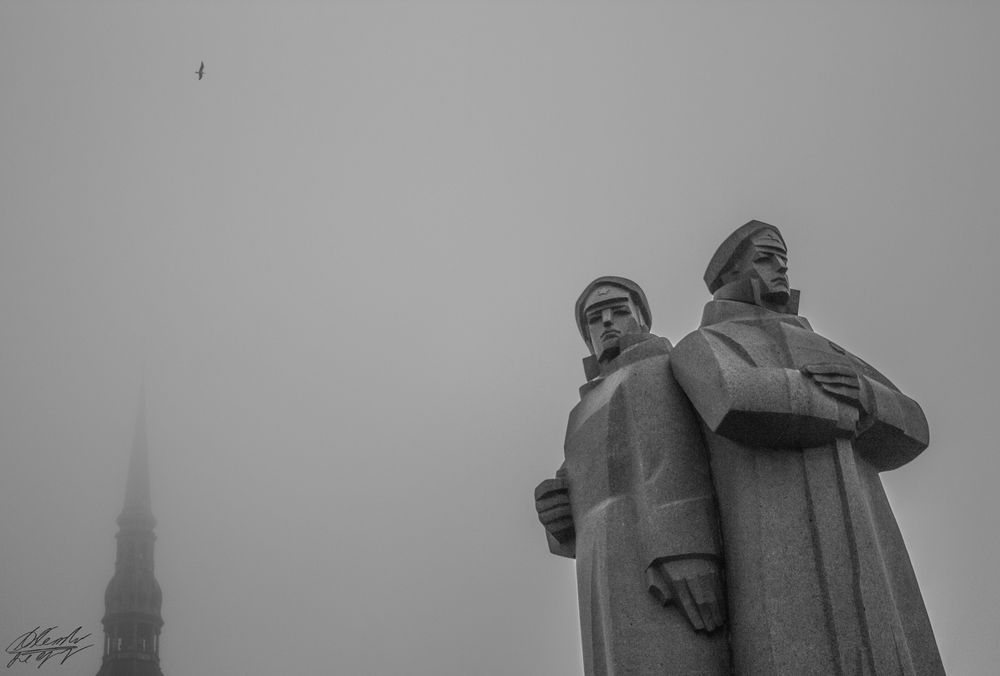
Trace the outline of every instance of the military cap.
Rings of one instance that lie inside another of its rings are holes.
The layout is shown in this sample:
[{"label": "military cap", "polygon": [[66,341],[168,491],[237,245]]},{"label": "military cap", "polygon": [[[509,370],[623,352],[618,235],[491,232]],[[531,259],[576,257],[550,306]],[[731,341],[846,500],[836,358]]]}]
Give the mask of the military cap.
[{"label": "military cap", "polygon": [[743,252],[748,242],[756,235],[764,230],[771,230],[784,248],[784,241],[777,227],[757,220],[752,220],[739,228],[728,237],[716,251],[711,260],[704,275],[704,280],[710,292],[713,293],[723,285],[722,276]]},{"label": "military cap", "polygon": [[640,286],[633,281],[626,278],[615,276],[602,276],[589,283],[577,300],[575,306],[576,319],[578,328],[583,339],[589,346],[590,342],[585,313],[586,308],[585,304],[587,299],[594,290],[602,286],[614,286],[625,290],[637,306],[643,317],[643,322],[647,329],[651,327],[651,314],[646,296]]}]

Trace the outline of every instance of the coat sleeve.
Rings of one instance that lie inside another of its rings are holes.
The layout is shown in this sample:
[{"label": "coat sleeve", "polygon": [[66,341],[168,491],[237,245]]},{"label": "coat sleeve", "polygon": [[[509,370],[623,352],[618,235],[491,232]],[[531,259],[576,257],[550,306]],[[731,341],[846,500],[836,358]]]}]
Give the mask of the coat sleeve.
[{"label": "coat sleeve", "polygon": [[897,468],[913,459],[928,447],[929,433],[927,422],[921,407],[914,401],[894,388],[869,376],[862,376],[863,386],[867,388],[869,393],[870,410],[866,419],[862,421],[861,430],[855,442],[856,451],[879,471],[885,471]]},{"label": "coat sleeve", "polygon": [[853,436],[858,418],[857,410],[827,395],[798,370],[756,366],[735,342],[718,334],[700,330],[686,336],[673,350],[670,361],[674,375],[705,425],[713,432],[745,445],[773,448],[803,448],[830,444],[836,437]]},{"label": "coat sleeve", "polygon": [[661,375],[657,380],[656,393],[648,391],[633,399],[629,428],[634,442],[640,449],[638,505],[643,562],[647,567],[658,560],[690,557],[721,558],[721,540],[719,536],[718,521],[709,465],[709,458],[695,414],[664,360]]}]

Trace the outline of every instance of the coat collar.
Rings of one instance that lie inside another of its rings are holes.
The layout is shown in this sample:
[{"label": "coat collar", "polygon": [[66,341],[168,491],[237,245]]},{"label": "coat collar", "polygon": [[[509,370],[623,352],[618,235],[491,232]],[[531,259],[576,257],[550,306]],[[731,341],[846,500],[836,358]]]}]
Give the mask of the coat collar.
[{"label": "coat collar", "polygon": [[784,305],[776,305],[765,302],[761,297],[758,279],[746,278],[726,285],[717,290],[713,298],[704,308],[701,325],[703,327],[726,321],[745,320],[776,320],[809,328],[808,320],[797,315],[800,295],[799,290],[791,289],[789,302]]},{"label": "coat collar", "polygon": [[617,370],[634,362],[651,356],[651,352],[661,351],[666,355],[672,347],[668,339],[648,333],[628,334],[622,337],[619,342],[620,352],[616,357],[601,365],[592,354],[583,360],[584,369],[588,382],[579,388],[581,396],[599,383],[610,374]]}]

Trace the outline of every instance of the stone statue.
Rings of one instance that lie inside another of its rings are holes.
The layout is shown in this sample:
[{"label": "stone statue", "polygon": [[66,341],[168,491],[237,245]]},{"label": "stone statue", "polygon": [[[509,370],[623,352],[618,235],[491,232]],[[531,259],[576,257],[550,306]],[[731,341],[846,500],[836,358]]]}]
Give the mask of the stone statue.
[{"label": "stone statue", "polygon": [[581,400],[570,415],[565,444],[565,461],[555,478],[543,481],[536,490],[536,506],[553,554],[576,558],[585,675],[589,676],[720,675],[730,673],[726,633],[721,554],[708,460],[697,419],[669,370],[671,342],[649,333],[652,318],[644,293],[636,283],[620,277],[601,277],[586,287],[576,304],[577,326],[592,355],[584,360],[587,383],[580,388]]},{"label": "stone statue", "polygon": [[703,422],[720,513],[725,555],[733,670],[739,676],[828,674],[892,676],[945,673],[908,555],[879,478],[879,472],[895,469],[913,459],[928,446],[928,427],[920,407],[870,365],[813,331],[807,320],[797,315],[798,293],[788,287],[786,245],[777,227],[753,220],[737,230],[717,249],[704,278],[715,298],[706,305],[700,329],[684,338],[670,354],[671,369]]}]

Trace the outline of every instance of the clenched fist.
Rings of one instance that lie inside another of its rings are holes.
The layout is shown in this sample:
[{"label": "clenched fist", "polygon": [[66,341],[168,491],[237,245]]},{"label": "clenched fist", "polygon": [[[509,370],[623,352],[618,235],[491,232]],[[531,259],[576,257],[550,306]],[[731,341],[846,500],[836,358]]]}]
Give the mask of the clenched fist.
[{"label": "clenched fist", "polygon": [[574,538],[575,533],[567,481],[564,474],[557,473],[556,477],[542,481],[535,490],[535,501],[539,520],[548,532],[560,543],[565,543]]}]

